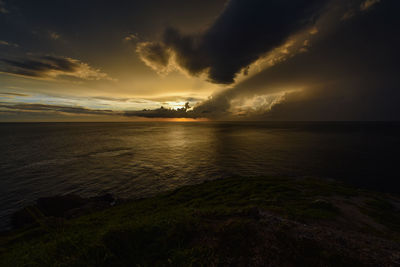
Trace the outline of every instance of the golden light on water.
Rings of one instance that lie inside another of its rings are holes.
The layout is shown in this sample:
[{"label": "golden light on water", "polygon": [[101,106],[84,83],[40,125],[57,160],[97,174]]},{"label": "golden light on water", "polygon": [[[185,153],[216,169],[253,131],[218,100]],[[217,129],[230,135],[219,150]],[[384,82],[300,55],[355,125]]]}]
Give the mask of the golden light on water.
[{"label": "golden light on water", "polygon": [[206,122],[211,120],[207,118],[200,118],[196,119],[192,118],[161,118],[159,119],[154,119],[153,122],[154,120],[158,121],[175,122]]}]

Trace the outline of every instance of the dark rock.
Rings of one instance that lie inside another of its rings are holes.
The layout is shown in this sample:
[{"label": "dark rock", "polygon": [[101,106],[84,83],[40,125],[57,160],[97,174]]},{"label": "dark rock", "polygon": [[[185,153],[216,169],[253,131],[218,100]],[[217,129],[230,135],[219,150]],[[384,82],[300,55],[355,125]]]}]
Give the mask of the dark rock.
[{"label": "dark rock", "polygon": [[36,207],[34,206],[27,206],[15,212],[11,217],[11,223],[14,229],[15,228],[21,228],[26,226],[29,225],[35,224],[36,221],[33,213]]},{"label": "dark rock", "polygon": [[103,195],[102,195],[90,198],[90,200],[96,201],[107,202],[111,204],[112,203],[116,201],[113,195],[111,194],[105,194]]},{"label": "dark rock", "polygon": [[40,198],[36,201],[36,205],[27,206],[15,212],[11,218],[11,223],[13,228],[21,228],[30,225],[38,224],[42,220],[47,221],[50,219],[54,220],[61,219],[68,219],[77,217],[107,208],[120,202],[119,200],[114,198],[111,194],[106,194],[89,198],[83,198],[77,195],[69,194],[69,195],[46,197]]},{"label": "dark rock", "polygon": [[71,195],[58,196],[39,198],[37,201],[37,205],[44,215],[47,216],[62,217],[66,212],[70,210],[75,209],[84,205],[88,202],[88,200],[76,195],[70,194]]}]

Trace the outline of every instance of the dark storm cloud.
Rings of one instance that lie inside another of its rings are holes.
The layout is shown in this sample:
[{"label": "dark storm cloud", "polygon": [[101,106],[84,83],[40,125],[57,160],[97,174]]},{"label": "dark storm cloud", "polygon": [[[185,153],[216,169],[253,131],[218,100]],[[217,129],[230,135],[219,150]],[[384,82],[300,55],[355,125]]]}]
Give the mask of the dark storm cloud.
[{"label": "dark storm cloud", "polygon": [[111,110],[103,110],[89,109],[82,107],[77,107],[56,105],[38,104],[20,103],[16,104],[0,103],[0,109],[7,110],[15,113],[16,112],[51,112],[64,113],[73,114],[96,115],[116,115],[117,113]]},{"label": "dark storm cloud", "polygon": [[152,43],[154,50],[148,49],[143,51],[139,49],[139,54],[146,64],[153,67],[151,63],[157,63],[160,68],[168,65],[166,61],[173,55],[177,65],[193,75],[197,75],[206,72],[210,81],[223,84],[233,83],[236,74],[258,59],[260,56],[283,43],[290,35],[303,27],[312,23],[318,15],[326,1],[316,0],[231,0],[227,5],[224,11],[217,19],[213,25],[200,35],[189,35],[183,34],[174,28],[168,28],[164,34],[163,41],[158,43]]},{"label": "dark storm cloud", "polygon": [[[308,53],[301,53],[285,61],[268,68],[256,75],[217,95],[210,100],[199,105],[197,109],[206,109],[211,114],[226,114],[234,108],[234,100],[252,99],[261,95],[268,95],[282,92],[282,99],[269,110],[257,115],[248,114],[248,119],[276,120],[400,120],[400,77],[398,73],[400,58],[399,50],[400,42],[398,31],[400,24],[400,19],[397,13],[400,7],[400,2],[396,0],[385,0],[387,1],[369,1],[368,12],[364,8],[352,18],[345,20],[340,20],[342,12],[335,14],[338,24],[334,27],[326,23],[320,25],[321,31],[316,37]],[[358,8],[365,6],[366,1],[353,1]],[[293,92],[289,90],[298,88],[303,89]],[[225,106],[225,113],[221,111],[221,106]]]},{"label": "dark storm cloud", "polygon": [[[218,119],[239,119],[238,115],[254,120],[400,120],[400,78],[398,74],[400,58],[399,48],[400,40],[398,33],[400,26],[400,18],[398,14],[400,2],[396,0],[372,1],[339,1],[332,1],[334,8],[317,23],[319,32],[311,37],[310,46],[307,51],[295,54],[224,91],[215,94],[207,100],[199,104],[185,114],[186,117],[204,117]],[[258,112],[261,100],[265,99],[269,101],[262,112]],[[250,108],[244,114],[241,105],[247,101]],[[352,17],[342,18],[350,10],[354,12]]]},{"label": "dark storm cloud", "polygon": [[98,70],[94,69],[87,64],[75,59],[64,57],[52,56],[46,55],[48,56],[32,57],[28,59],[17,60],[11,59],[0,59],[3,64],[0,64],[0,71],[1,73],[25,76],[32,78],[53,79],[59,77],[71,77],[86,80],[96,80],[105,79],[110,80],[111,78],[106,74]]}]

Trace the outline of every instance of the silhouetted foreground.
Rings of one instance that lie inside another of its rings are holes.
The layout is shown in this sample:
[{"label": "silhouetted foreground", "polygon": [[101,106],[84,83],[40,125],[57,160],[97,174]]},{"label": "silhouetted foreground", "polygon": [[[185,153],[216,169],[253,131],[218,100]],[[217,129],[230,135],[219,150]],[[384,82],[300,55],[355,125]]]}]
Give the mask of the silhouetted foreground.
[{"label": "silhouetted foreground", "polygon": [[117,201],[108,195],[96,198],[86,199],[71,195],[38,200],[37,204],[14,214],[14,225],[22,228],[3,234],[0,240],[0,266],[202,266],[397,266],[400,262],[400,199],[396,196],[359,190],[335,182],[313,179],[253,178],[232,178],[207,182],[199,185],[189,186],[151,198],[129,201]]}]

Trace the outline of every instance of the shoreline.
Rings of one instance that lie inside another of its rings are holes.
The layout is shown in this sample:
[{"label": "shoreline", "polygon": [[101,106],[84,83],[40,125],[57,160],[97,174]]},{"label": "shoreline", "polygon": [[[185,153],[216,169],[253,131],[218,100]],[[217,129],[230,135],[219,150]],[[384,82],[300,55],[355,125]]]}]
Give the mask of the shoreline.
[{"label": "shoreline", "polygon": [[[89,266],[105,266],[111,263],[121,265],[134,263],[144,265],[173,263],[178,265],[190,262],[211,266],[216,264],[229,265],[235,262],[258,266],[273,262],[278,265],[303,263],[315,267],[315,260],[332,265],[333,259],[340,259],[340,264],[358,263],[364,266],[372,264],[391,266],[400,262],[400,255],[396,254],[400,249],[400,197],[393,195],[352,188],[339,182],[307,178],[295,179],[260,178],[226,178],[184,187],[144,199],[120,201],[116,206],[110,196],[91,201],[73,198],[77,202],[84,203],[85,209],[78,210],[66,217],[44,216],[36,225],[4,233],[0,237],[2,249],[0,253],[3,263],[18,265],[30,263],[50,264],[71,265],[84,262]],[[55,256],[47,260],[39,251]],[[82,247],[75,249],[77,239]],[[62,245],[69,249],[57,250]],[[99,202],[111,204],[102,207]],[[90,253],[102,255],[99,259]],[[55,203],[54,198],[47,201]],[[16,255],[28,255],[21,258]],[[51,241],[50,236],[57,236]]]}]

